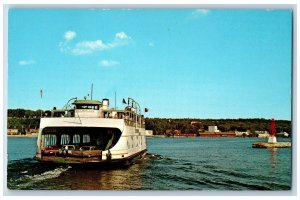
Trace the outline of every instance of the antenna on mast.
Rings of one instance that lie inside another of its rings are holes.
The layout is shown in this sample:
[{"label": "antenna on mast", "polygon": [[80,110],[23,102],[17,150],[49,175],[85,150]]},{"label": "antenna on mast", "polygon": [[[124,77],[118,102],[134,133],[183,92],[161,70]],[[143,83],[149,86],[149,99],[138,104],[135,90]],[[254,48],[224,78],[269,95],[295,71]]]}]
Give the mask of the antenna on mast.
[{"label": "antenna on mast", "polygon": [[115,111],[116,109],[116,90],[115,92]]},{"label": "antenna on mast", "polygon": [[92,101],[93,89],[93,84],[92,82],[91,89],[91,99]]}]

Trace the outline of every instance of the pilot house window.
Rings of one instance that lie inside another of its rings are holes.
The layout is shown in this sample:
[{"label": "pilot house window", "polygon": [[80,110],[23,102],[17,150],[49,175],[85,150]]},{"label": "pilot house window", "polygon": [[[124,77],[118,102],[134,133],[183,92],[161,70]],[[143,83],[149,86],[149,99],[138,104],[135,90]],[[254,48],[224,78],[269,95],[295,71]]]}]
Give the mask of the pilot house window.
[{"label": "pilot house window", "polygon": [[99,110],[99,106],[97,105],[76,105],[76,108],[79,109],[90,109]]}]

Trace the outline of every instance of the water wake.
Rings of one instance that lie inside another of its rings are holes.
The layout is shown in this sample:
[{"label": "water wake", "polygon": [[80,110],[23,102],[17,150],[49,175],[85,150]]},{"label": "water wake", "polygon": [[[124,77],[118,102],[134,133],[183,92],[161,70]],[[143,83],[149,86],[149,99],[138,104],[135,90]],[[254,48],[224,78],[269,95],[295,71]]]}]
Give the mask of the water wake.
[{"label": "water wake", "polygon": [[10,179],[9,184],[10,185],[8,185],[10,189],[21,189],[19,190],[31,188],[30,186],[32,186],[37,183],[41,181],[45,181],[45,180],[59,177],[62,173],[66,172],[69,168],[64,168],[60,167],[53,170],[47,171],[44,172],[44,173],[32,175],[24,175],[19,178],[15,180]]},{"label": "water wake", "polygon": [[164,158],[160,155],[158,154],[154,154],[148,153],[145,155],[145,158],[149,158],[152,159],[150,158],[155,159],[162,159]]},{"label": "water wake", "polygon": [[58,177],[63,173],[69,169],[65,165],[65,167],[54,165],[46,165],[42,163],[37,162],[32,159],[24,159],[16,161],[12,161],[8,163],[7,174],[7,185],[9,189],[28,189],[33,188],[35,183],[49,179]]}]

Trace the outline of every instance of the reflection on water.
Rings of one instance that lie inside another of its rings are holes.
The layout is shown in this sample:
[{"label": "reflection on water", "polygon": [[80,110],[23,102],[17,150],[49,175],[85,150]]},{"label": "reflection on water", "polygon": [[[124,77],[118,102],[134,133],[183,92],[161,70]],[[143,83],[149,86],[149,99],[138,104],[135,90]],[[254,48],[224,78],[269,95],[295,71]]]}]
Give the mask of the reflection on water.
[{"label": "reflection on water", "polygon": [[270,154],[270,159],[272,168],[271,172],[272,174],[276,173],[277,161],[277,148],[269,148],[268,150]]},{"label": "reflection on water", "polygon": [[79,188],[85,190],[100,190],[98,189],[107,190],[112,190],[110,189],[119,190],[123,190],[140,189],[142,188],[141,177],[141,169],[140,165],[134,165],[126,169],[101,169],[103,170],[91,169],[88,170],[84,169],[71,169],[60,178],[63,178],[64,182],[58,179],[53,182],[58,187],[62,189],[77,189]]}]

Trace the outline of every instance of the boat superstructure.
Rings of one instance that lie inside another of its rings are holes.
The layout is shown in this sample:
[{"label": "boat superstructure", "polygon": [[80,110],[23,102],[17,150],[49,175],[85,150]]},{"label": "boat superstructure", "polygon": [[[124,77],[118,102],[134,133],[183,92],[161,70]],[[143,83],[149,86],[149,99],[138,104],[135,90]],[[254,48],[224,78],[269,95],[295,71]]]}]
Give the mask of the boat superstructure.
[{"label": "boat superstructure", "polygon": [[140,105],[130,97],[127,103],[124,98],[122,102],[127,104],[123,110],[109,107],[109,99],[102,99],[102,101],[94,100],[78,100],[74,98],[68,101],[73,101],[72,105],[68,103],[63,109],[57,109],[54,107],[51,111],[45,112],[45,116],[41,118],[39,132],[37,140],[37,151],[34,159],[45,162],[78,164],[87,163],[119,163],[130,164],[132,160],[140,157],[147,151],[146,142],[144,116],[141,113]]}]

